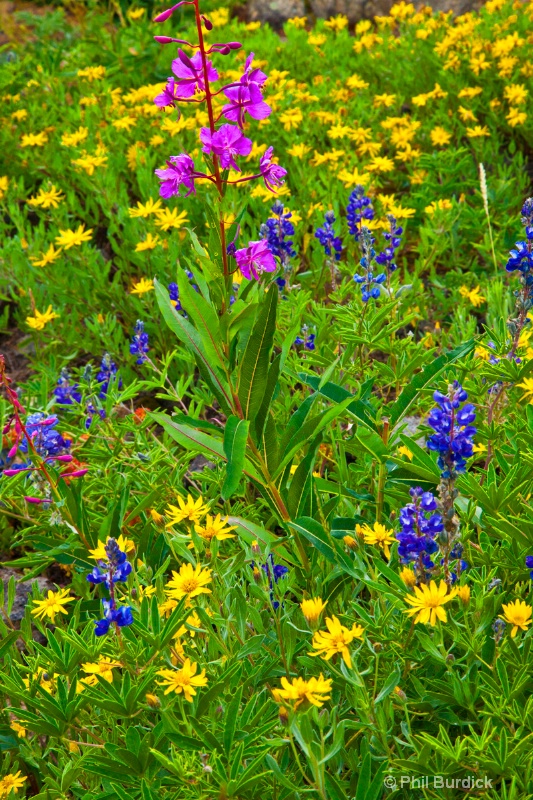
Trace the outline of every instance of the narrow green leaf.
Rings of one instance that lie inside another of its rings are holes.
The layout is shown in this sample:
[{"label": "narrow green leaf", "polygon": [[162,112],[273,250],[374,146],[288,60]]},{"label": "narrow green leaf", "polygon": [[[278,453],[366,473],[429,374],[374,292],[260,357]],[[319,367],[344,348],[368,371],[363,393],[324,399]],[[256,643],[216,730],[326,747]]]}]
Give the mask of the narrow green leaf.
[{"label": "narrow green leaf", "polygon": [[181,269],[178,274],[178,285],[182,306],[194,324],[199,334],[206,353],[212,360],[212,364],[216,364],[220,369],[224,370],[224,362],[220,347],[221,336],[218,316],[212,307],[201,294],[193,289],[187,276]]},{"label": "narrow green leaf", "polygon": [[270,366],[269,370],[264,394],[262,402],[255,419],[255,427],[256,441],[261,442],[264,428],[279,378],[281,365],[281,353],[274,360]]},{"label": "narrow green leaf", "polygon": [[395,426],[407,412],[422,390],[429,386],[436,376],[445,369],[449,365],[471,353],[475,346],[475,340],[471,339],[448,353],[442,355],[438,357],[421,372],[415,376],[411,378],[409,383],[402,391],[400,395],[393,405],[388,414],[391,427]]},{"label": "narrow green leaf", "polygon": [[367,404],[359,400],[353,398],[352,393],[338,385],[331,382],[321,385],[320,377],[303,373],[301,373],[297,376],[304,382],[322,395],[337,403],[341,403],[349,397],[352,398],[352,402],[347,406],[348,411],[357,418],[360,423],[365,425],[371,429],[376,430],[376,425],[372,418],[374,415],[373,409]]},{"label": "narrow green leaf", "polygon": [[392,674],[387,680],[381,691],[378,694],[374,701],[375,706],[376,705],[386,698],[394,689],[398,685],[400,681],[401,675],[401,670],[397,667]]},{"label": "narrow green leaf", "polygon": [[247,441],[250,423],[246,420],[241,419],[233,415],[227,419],[224,434],[223,448],[227,461],[227,470],[226,479],[221,494],[223,500],[229,499],[238,488],[243,472],[245,462]]},{"label": "narrow green leaf", "polygon": [[276,322],[278,292],[277,287],[272,287],[264,301],[246,348],[242,362],[239,367],[239,382],[238,395],[245,419],[253,420],[261,406],[265,393],[268,375],[270,355],[272,349]]},{"label": "narrow green leaf", "polygon": [[194,355],[203,366],[205,371],[224,399],[228,407],[232,407],[231,394],[226,381],[217,371],[212,364],[210,359],[206,352],[199,334],[192,324],[176,311],[170,302],[167,290],[156,280],[154,280],[156,298],[165,322],[178,338]]},{"label": "narrow green leaf", "polygon": [[310,446],[307,453],[300,463],[291,479],[287,495],[287,505],[289,513],[293,519],[302,515],[301,508],[306,495],[308,494],[312,477],[311,475],[315,461],[318,448],[322,440],[322,436],[318,435]]}]

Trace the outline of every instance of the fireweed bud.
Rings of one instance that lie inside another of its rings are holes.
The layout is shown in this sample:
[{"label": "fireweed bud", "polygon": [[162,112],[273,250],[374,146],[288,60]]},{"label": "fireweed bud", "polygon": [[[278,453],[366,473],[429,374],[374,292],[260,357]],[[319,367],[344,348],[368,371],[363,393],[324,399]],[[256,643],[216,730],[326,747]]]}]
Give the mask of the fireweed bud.
[{"label": "fireweed bud", "polygon": [[203,21],[206,30],[210,31],[214,28],[212,23],[206,16],[202,15],[201,18]]},{"label": "fireweed bud", "polygon": [[192,4],[191,0],[182,0],[172,7],[162,12],[153,19],[153,22],[160,23],[158,22],[163,22],[170,18],[176,9],[183,5],[190,5]]}]

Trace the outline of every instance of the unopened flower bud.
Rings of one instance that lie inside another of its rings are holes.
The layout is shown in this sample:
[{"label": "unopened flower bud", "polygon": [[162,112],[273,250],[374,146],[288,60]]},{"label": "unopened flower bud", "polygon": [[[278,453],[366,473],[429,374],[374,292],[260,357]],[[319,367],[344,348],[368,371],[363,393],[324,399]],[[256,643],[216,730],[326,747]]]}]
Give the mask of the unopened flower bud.
[{"label": "unopened flower bud", "polygon": [[257,540],[253,540],[251,545],[252,553],[255,555],[260,555],[261,551],[261,550],[258,544]]},{"label": "unopened flower bud", "polygon": [[469,585],[459,586],[456,590],[456,594],[459,598],[464,606],[466,606],[469,604],[471,595],[471,590]]},{"label": "unopened flower bud", "polygon": [[162,12],[152,20],[157,23],[166,21],[169,17],[170,18],[176,9],[183,5],[189,5],[194,4],[189,0],[181,0],[172,7]]},{"label": "unopened flower bud", "polygon": [[350,549],[353,550],[357,549],[358,544],[355,538],[349,535],[347,535],[343,537],[343,541],[346,546]]},{"label": "unopened flower bud", "polygon": [[211,21],[204,15],[202,15],[201,18],[203,21],[206,30],[210,31],[213,29],[213,25]]},{"label": "unopened flower bud", "polygon": [[145,696],[146,701],[150,707],[155,708],[156,708],[160,707],[161,703],[159,698],[155,695],[148,692]]}]

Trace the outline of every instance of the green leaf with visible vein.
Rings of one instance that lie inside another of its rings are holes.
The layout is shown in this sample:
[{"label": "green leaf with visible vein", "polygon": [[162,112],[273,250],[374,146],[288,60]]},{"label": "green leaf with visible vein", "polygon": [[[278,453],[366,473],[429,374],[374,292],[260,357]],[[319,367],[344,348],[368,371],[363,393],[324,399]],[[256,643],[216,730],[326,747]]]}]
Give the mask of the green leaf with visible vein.
[{"label": "green leaf with visible vein", "polygon": [[227,473],[225,482],[221,493],[222,499],[227,500],[238,488],[243,471],[245,461],[247,440],[250,423],[233,415],[228,418],[225,428],[223,447],[227,460]]},{"label": "green leaf with visible vein", "polygon": [[248,420],[254,419],[262,404],[267,384],[269,365],[275,330],[278,292],[276,286],[268,292],[246,347],[243,359],[239,369],[239,384],[238,395],[244,416]]}]

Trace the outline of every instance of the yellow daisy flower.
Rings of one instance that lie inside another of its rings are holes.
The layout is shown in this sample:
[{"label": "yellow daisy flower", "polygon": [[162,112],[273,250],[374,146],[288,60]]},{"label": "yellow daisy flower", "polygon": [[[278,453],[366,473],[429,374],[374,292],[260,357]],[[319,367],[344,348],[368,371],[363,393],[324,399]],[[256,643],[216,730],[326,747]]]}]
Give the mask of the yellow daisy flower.
[{"label": "yellow daisy flower", "polygon": [[332,685],[332,679],[324,679],[322,672],[318,678],[313,677],[307,681],[300,677],[292,679],[291,684],[286,677],[281,678],[282,688],[273,690],[274,697],[278,703],[281,700],[290,702],[295,710],[303,704],[308,706],[313,705],[319,708],[329,699]]},{"label": "yellow daisy flower", "polygon": [[326,618],[325,623],[327,627],[328,631],[319,631],[314,634],[312,646],[317,652],[310,652],[309,655],[322,657],[327,661],[337,654],[341,654],[344,661],[350,669],[352,665],[351,658],[348,646],[355,638],[362,639],[364,630],[361,626],[354,623],[351,630],[341,624],[340,620],[335,616]]},{"label": "yellow daisy flower", "polygon": [[390,560],[390,545],[394,543],[395,539],[394,531],[391,529],[386,529],[385,526],[379,523],[375,522],[373,528],[367,525],[363,525],[362,532],[365,543],[366,544],[374,545],[383,550],[386,558]]},{"label": "yellow daisy flower", "polygon": [[36,607],[30,612],[39,619],[50,618],[51,622],[55,623],[55,618],[58,613],[66,614],[68,613],[64,606],[68,603],[72,602],[76,599],[69,596],[70,592],[69,587],[56,592],[49,590],[47,596],[44,600],[32,600]]},{"label": "yellow daisy flower", "polygon": [[165,669],[159,670],[156,674],[162,677],[163,681],[157,682],[159,686],[166,686],[164,694],[167,695],[172,692],[179,694],[183,693],[186,701],[191,702],[196,694],[196,687],[206,686],[208,682],[203,669],[198,675],[197,670],[198,665],[187,658],[184,662],[182,668],[178,670]]},{"label": "yellow daisy flower", "polygon": [[438,618],[443,622],[447,622],[447,616],[446,611],[441,607],[455,597],[455,591],[448,592],[448,585],[442,580],[439,586],[432,580],[429,585],[422,585],[421,587],[413,586],[415,595],[409,595],[405,597],[405,602],[414,607],[404,612],[410,616],[417,615],[415,619],[415,623],[429,623],[434,627]]},{"label": "yellow daisy flower", "polygon": [[201,496],[195,500],[188,493],[186,502],[179,495],[177,499],[178,507],[171,505],[165,511],[165,515],[168,520],[167,526],[169,527],[185,520],[194,523],[198,523],[203,516],[208,512],[209,506],[205,504]]},{"label": "yellow daisy flower", "polygon": [[181,565],[179,572],[172,571],[172,579],[168,581],[165,588],[165,592],[169,598],[180,601],[183,597],[187,597],[187,605],[190,605],[191,599],[205,593],[211,593],[211,589],[207,588],[207,584],[211,583],[211,569],[204,568],[198,563],[195,568],[189,563]]},{"label": "yellow daisy flower", "polygon": [[507,623],[513,626],[511,632],[511,639],[516,636],[518,629],[526,631],[532,620],[532,607],[520,600],[517,600],[512,603],[501,605],[505,615],[499,617]]}]

